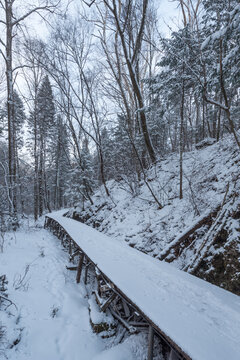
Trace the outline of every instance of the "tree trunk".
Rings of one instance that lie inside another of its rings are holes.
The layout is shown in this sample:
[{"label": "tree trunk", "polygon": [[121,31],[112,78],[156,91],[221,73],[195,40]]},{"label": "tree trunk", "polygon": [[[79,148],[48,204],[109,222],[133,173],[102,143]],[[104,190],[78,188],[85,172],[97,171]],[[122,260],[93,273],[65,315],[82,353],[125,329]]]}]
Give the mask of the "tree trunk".
[{"label": "tree trunk", "polygon": [[9,197],[10,201],[9,208],[10,213],[12,214],[16,213],[16,204],[13,193],[15,185],[14,170],[14,160],[13,137],[14,139],[13,132],[14,105],[13,94],[13,86],[12,55],[12,41],[13,37],[12,32],[12,1],[5,0],[6,25],[6,59],[5,57],[6,65],[7,92],[7,106],[8,128],[8,160],[9,182]]},{"label": "tree trunk", "polygon": [[[184,132],[184,108],[185,92],[185,88],[184,79],[182,82],[182,94],[181,99],[180,118],[181,121],[180,126],[180,155],[179,164],[180,170],[179,174],[180,178],[179,197],[181,200],[183,197],[183,144],[184,138],[183,140]],[[184,73],[184,65],[183,67],[183,75]]]},{"label": "tree trunk", "polygon": [[136,62],[137,56],[140,50],[141,46],[141,39],[143,35],[146,14],[148,2],[148,0],[144,0],[143,5],[143,13],[142,17],[141,26],[137,38],[137,42],[135,47],[133,56],[131,62],[129,52],[127,49],[127,45],[125,40],[124,33],[121,27],[115,0],[113,0],[113,9],[105,0],[105,3],[112,13],[115,19],[116,27],[119,34],[123,50],[124,55],[126,62],[130,78],[134,93],[136,96],[138,103],[139,110],[140,114],[140,118],[141,126],[145,144],[150,158],[152,163],[156,163],[156,157],[154,149],[149,135],[146,116],[144,107],[144,103],[143,98],[138,81],[137,82],[137,77],[134,70],[134,63]]}]

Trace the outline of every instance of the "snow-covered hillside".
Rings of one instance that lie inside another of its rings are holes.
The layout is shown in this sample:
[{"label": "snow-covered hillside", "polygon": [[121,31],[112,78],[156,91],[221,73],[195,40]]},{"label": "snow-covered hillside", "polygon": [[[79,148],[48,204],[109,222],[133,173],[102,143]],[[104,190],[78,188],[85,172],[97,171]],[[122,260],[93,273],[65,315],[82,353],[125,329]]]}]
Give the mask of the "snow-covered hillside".
[{"label": "snow-covered hillside", "polygon": [[[160,210],[143,180],[131,191],[134,186],[125,180],[117,181],[112,180],[107,183],[112,197],[107,198],[102,188],[93,197],[94,205],[84,204],[84,211],[81,204],[68,212],[70,216],[96,228],[101,231],[121,241],[126,241],[131,246],[160,259],[168,261],[180,269],[187,269],[192,263],[197,261],[196,256],[205,243],[206,250],[204,254],[199,252],[199,257],[205,257],[195,271],[197,275],[238,294],[239,293],[240,275],[239,263],[236,259],[240,256],[239,225],[240,200],[238,192],[240,188],[240,153],[232,137],[228,136],[218,143],[190,152],[184,153],[183,174],[183,199],[179,200],[179,164],[178,155],[173,155],[161,161],[147,172],[147,178],[149,185],[163,207]],[[218,215],[223,218],[218,220]],[[190,231],[196,227],[196,231]]]}]

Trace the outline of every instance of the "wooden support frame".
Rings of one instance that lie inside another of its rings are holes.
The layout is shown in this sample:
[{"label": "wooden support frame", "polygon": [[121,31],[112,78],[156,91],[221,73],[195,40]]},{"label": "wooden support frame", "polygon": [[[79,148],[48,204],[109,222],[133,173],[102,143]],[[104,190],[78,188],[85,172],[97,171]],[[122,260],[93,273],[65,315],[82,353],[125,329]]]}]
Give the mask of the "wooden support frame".
[{"label": "wooden support frame", "polygon": [[101,311],[104,312],[105,312],[108,307],[115,298],[116,298],[117,294],[115,293],[113,293],[102,305],[100,308]]},{"label": "wooden support frame", "polygon": [[88,271],[91,264],[90,262],[87,262],[85,266],[84,277],[84,282],[85,286],[87,283],[88,275]]},{"label": "wooden support frame", "polygon": [[72,252],[72,240],[73,239],[69,238],[69,250],[68,248],[69,252],[69,258],[71,262]]},{"label": "wooden support frame", "polygon": [[130,316],[130,310],[126,302],[122,299],[122,303],[125,315],[127,318]]},{"label": "wooden support frame", "polygon": [[136,328],[132,326],[119,315],[112,309],[111,308],[111,312],[113,316],[114,317],[122,323],[125,328],[127,328],[131,335],[132,334],[133,334],[137,332],[137,329]]},{"label": "wooden support frame", "polygon": [[180,359],[177,354],[174,350],[175,349],[171,348],[168,358],[168,360],[179,360]]},{"label": "wooden support frame", "polygon": [[[79,262],[78,261],[76,281],[79,283],[81,279],[81,274],[85,258],[87,262],[85,266],[85,276],[84,283],[86,280],[89,266],[92,265],[98,282],[103,280],[111,292],[111,289],[122,301],[122,306],[125,301],[130,310],[131,315],[127,318],[124,308],[122,308],[121,313],[116,309],[114,312],[111,305],[109,308],[113,316],[131,333],[136,333],[138,330],[145,329],[149,326],[149,331],[148,360],[153,358],[153,354],[154,336],[159,337],[163,342],[169,346],[170,350],[168,360],[192,360],[192,358],[182,350],[180,346],[173,341],[157,326],[154,323],[147,315],[142,312],[140,308],[127,297],[111,280],[108,276],[98,269],[97,264],[95,264],[74,240],[70,237],[68,233],[58,222],[58,221],[50,217],[46,216],[44,227],[48,229],[61,240],[65,247],[70,238],[75,249],[78,249],[80,253]],[[137,315],[141,316],[141,319],[137,320],[132,319],[133,314],[133,310]],[[101,299],[99,306],[103,306],[103,299]],[[113,304],[111,301],[109,305]],[[152,345],[152,351],[151,348],[151,343]]]},{"label": "wooden support frame", "polygon": [[148,328],[149,326],[150,325],[146,322],[143,322],[129,321],[129,325],[136,327],[144,328]]},{"label": "wooden support frame", "polygon": [[74,271],[78,269],[78,266],[66,266],[66,269],[69,270]]},{"label": "wooden support frame", "polygon": [[152,326],[150,324],[149,328],[148,339],[148,356],[147,360],[153,360],[153,354],[154,338],[154,330]]},{"label": "wooden support frame", "polygon": [[76,282],[79,283],[80,283],[82,270],[84,258],[84,253],[82,252],[79,258],[78,268],[77,269]]},{"label": "wooden support frame", "polygon": [[79,255],[80,251],[78,248],[77,250],[72,253],[72,255],[70,255],[70,261],[73,261],[76,256]]}]

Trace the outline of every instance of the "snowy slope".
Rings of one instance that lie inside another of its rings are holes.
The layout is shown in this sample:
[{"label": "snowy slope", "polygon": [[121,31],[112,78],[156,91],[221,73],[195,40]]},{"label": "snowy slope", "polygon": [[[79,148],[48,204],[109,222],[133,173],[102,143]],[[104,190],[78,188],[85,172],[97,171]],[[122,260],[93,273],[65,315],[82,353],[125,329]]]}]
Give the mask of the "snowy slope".
[{"label": "snowy slope", "polygon": [[[140,182],[133,195],[129,192],[130,188],[125,181],[109,181],[108,185],[112,198],[107,198],[101,187],[93,197],[94,205],[86,204],[83,211],[81,204],[70,211],[69,216],[79,220],[121,241],[126,241],[129,245],[158,258],[171,243],[205,215],[218,207],[223,201],[228,184],[232,185],[233,181],[240,173],[240,153],[232,137],[228,136],[224,140],[200,150],[184,153],[184,159],[183,168],[184,172],[183,187],[183,199],[179,201],[179,162],[178,155],[172,155],[166,159],[161,161],[154,167],[148,171],[147,177],[150,185],[158,199],[163,204],[163,209],[159,210],[144,182]],[[207,229],[203,226],[196,235],[195,245],[172,263],[178,268],[183,269],[189,264]],[[229,251],[223,262],[227,268],[231,267],[233,257],[230,253],[240,253],[240,237],[237,230],[240,226],[235,226],[234,231],[230,229],[231,239],[235,241],[234,250]],[[221,283],[222,272],[218,277],[208,278],[212,282],[238,293],[236,289],[240,287],[240,275],[233,281],[237,283],[229,287],[227,282],[231,281],[232,273]],[[236,264],[233,272],[239,272]]]},{"label": "snowy slope", "polygon": [[240,352],[240,298],[233,294],[177,269],[166,263],[157,260],[122,243],[118,242],[91,228],[74,220],[62,216],[62,212],[47,215],[58,222],[97,266],[129,299],[168,336],[177,344],[194,360],[223,360],[227,359],[238,360]]}]

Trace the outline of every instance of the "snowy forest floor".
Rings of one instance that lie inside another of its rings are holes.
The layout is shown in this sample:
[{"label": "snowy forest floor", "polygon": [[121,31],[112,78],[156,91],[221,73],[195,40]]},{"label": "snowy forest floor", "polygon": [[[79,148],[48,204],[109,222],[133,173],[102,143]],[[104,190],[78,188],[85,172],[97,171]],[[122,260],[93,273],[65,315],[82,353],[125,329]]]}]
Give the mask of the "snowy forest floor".
[{"label": "snowy forest floor", "polygon": [[135,335],[125,338],[120,345],[118,336],[104,340],[98,335],[93,333],[89,320],[87,289],[83,284],[76,284],[75,273],[66,269],[68,262],[68,256],[61,246],[58,240],[41,226],[36,226],[25,224],[19,231],[5,234],[5,240],[3,246],[3,250],[0,254],[0,275],[6,274],[8,282],[6,293],[16,306],[12,305],[4,311],[6,303],[1,305],[0,314],[0,326],[5,333],[2,339],[0,338],[0,359],[19,360],[76,360],[80,358],[84,360],[140,360],[146,358],[147,338],[144,334]]}]

